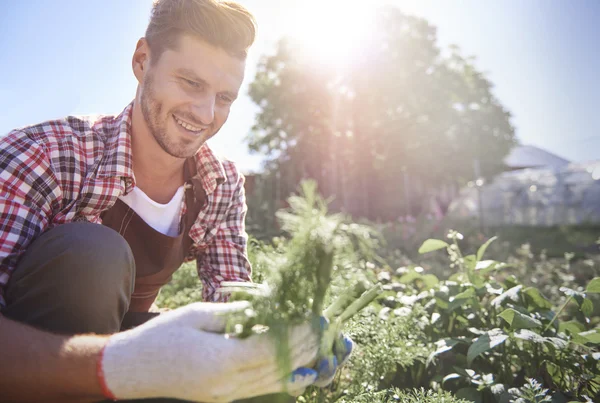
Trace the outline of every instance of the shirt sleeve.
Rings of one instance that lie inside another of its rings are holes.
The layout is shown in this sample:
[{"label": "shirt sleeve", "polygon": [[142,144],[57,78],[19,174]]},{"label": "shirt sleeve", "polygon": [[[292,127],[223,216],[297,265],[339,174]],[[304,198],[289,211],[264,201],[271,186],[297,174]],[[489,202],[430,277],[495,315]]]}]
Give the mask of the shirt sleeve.
[{"label": "shirt sleeve", "polygon": [[200,253],[197,257],[197,268],[203,287],[203,300],[210,302],[226,302],[229,296],[221,294],[217,291],[222,281],[240,281],[247,282],[251,281],[251,266],[247,256],[247,243],[248,237],[245,231],[245,218],[247,210],[244,187],[244,176],[237,172],[235,187],[233,191],[230,205],[225,219],[221,224],[213,240],[205,251]]},{"label": "shirt sleeve", "polygon": [[55,176],[43,147],[20,131],[13,131],[5,137],[0,139],[0,310],[6,306],[5,296],[6,286],[19,260],[32,240],[41,234],[47,226],[51,216],[52,206],[58,199],[59,187]]}]

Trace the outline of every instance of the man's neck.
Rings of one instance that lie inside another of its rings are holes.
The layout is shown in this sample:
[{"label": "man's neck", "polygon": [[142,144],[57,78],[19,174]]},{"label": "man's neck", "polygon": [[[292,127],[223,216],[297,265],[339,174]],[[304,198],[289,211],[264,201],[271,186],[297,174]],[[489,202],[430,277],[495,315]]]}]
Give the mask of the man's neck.
[{"label": "man's neck", "polygon": [[133,169],[136,181],[136,186],[145,192],[150,198],[159,203],[166,203],[170,201],[178,189],[185,181],[184,173],[185,159],[173,157],[166,153],[156,141],[146,126],[140,107],[134,103],[131,128],[132,156]]}]

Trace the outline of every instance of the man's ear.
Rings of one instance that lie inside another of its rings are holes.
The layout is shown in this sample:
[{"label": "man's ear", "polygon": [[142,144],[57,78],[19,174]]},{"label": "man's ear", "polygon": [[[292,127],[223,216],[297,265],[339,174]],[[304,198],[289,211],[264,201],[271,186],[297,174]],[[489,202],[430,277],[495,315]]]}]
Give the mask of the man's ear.
[{"label": "man's ear", "polygon": [[140,38],[137,43],[135,51],[132,58],[132,68],[135,76],[139,84],[143,82],[145,74],[149,68],[150,58],[150,49],[147,40],[144,38]]}]

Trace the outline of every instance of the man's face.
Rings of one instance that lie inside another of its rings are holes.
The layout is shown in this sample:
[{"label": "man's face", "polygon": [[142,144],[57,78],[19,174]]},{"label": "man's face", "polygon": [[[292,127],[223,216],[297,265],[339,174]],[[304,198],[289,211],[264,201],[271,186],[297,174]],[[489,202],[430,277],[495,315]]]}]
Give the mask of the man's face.
[{"label": "man's face", "polygon": [[228,118],[232,102],[236,99],[244,77],[245,62],[230,55],[225,51],[193,37],[185,35],[180,38],[178,49],[164,51],[158,60],[153,64],[147,63],[148,67],[140,83],[140,104],[144,119],[151,134],[163,150],[173,157],[186,158],[194,155],[205,141],[215,135]]}]

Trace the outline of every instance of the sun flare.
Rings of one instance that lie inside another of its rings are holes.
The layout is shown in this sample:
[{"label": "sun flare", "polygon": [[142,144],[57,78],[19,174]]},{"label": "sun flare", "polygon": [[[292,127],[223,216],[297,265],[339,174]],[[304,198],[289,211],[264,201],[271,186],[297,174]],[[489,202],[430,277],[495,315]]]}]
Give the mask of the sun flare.
[{"label": "sun flare", "polygon": [[354,62],[360,57],[361,48],[368,40],[372,26],[373,4],[366,2],[357,3],[349,1],[333,0],[307,0],[290,10],[293,15],[292,22],[288,28],[288,34],[294,41],[298,42],[310,58],[316,62],[330,67],[341,68]]}]

